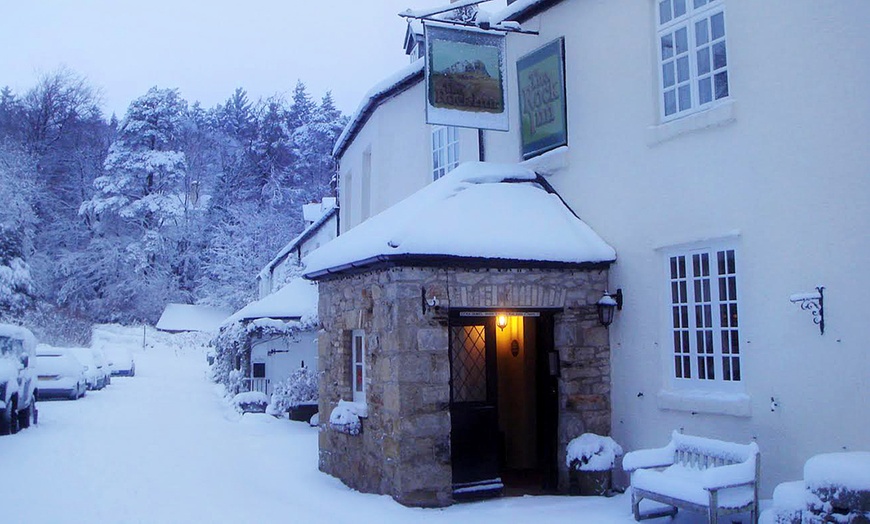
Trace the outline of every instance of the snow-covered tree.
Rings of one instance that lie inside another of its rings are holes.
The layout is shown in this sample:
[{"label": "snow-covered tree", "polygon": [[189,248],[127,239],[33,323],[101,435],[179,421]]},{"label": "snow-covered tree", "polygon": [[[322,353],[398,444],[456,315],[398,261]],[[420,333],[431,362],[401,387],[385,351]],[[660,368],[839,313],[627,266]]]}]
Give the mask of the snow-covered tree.
[{"label": "snow-covered tree", "polygon": [[31,158],[24,152],[7,143],[0,145],[0,200],[4,205],[0,207],[0,318],[18,318],[32,303],[35,291],[30,266],[28,262],[38,221],[34,208],[37,193],[35,179],[35,165]]}]

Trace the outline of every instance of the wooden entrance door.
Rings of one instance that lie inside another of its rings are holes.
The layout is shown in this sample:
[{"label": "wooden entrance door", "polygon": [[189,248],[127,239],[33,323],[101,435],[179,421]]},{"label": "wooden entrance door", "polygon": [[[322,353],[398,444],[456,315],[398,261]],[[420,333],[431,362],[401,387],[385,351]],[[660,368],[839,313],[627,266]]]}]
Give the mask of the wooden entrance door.
[{"label": "wooden entrance door", "polygon": [[490,317],[478,318],[461,318],[451,322],[450,334],[451,390],[451,453],[454,499],[480,498],[499,495],[503,487],[499,473],[496,355],[494,319]]}]

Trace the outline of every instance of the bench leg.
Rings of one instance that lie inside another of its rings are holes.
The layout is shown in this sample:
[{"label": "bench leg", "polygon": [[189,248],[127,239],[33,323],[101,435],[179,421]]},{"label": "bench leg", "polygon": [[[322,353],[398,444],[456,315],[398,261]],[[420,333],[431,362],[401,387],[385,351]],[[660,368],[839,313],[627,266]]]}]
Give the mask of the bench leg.
[{"label": "bench leg", "polygon": [[632,510],[635,521],[640,521],[641,519],[639,507],[639,504],[642,499],[638,497],[634,489],[632,489],[631,492]]},{"label": "bench leg", "polygon": [[718,492],[714,490],[715,491],[710,491],[708,515],[708,520],[709,524],[718,524]]}]

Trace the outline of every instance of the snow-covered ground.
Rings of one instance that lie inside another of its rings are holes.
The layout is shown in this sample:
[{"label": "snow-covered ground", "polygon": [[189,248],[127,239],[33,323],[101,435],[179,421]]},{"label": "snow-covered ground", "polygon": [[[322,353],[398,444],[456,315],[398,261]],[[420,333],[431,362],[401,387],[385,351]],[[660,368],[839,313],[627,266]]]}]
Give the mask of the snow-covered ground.
[{"label": "snow-covered ground", "polygon": [[[79,401],[41,402],[39,426],[0,439],[0,507],[4,508],[1,522],[40,523],[117,522],[178,523],[200,522],[217,523],[306,521],[329,522],[429,523],[582,522],[593,524],[632,524],[629,497],[526,497],[501,499],[431,510],[402,507],[388,497],[357,493],[317,469],[317,428],[265,415],[240,415],[230,408],[214,385],[207,380],[204,348],[192,346],[193,339],[182,334],[174,339],[148,331],[146,350],[142,350],[142,328],[132,332],[116,328],[117,340],[130,345],[136,358],[136,377],[115,377],[107,389],[91,392]],[[704,522],[700,515],[680,514],[674,522],[684,524]]]}]

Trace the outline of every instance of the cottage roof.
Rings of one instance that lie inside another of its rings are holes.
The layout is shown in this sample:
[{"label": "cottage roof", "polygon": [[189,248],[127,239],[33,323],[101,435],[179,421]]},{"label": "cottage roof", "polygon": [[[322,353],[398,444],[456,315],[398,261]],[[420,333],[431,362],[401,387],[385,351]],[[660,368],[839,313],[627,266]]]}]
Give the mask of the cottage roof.
[{"label": "cottage roof", "polygon": [[609,263],[615,260],[616,252],[568,207],[543,178],[519,165],[474,162],[463,164],[447,175],[311,253],[304,259],[305,277],[315,279],[380,263],[418,264],[459,262],[484,266],[523,267],[576,267]]},{"label": "cottage roof", "polygon": [[174,303],[169,303],[166,307],[156,325],[158,330],[175,332],[182,331],[199,331],[203,332],[216,331],[220,324],[231,314],[231,310],[206,306]]},{"label": "cottage roof", "polygon": [[225,326],[238,321],[262,318],[287,319],[297,320],[315,316],[317,312],[318,294],[316,284],[301,278],[296,278],[277,291],[259,300],[250,303],[226,319],[221,325]]},{"label": "cottage roof", "polygon": [[341,156],[347,147],[378,106],[386,100],[406,90],[423,79],[424,59],[421,58],[381,81],[369,90],[339,137],[333,149],[333,156],[337,157]]}]

